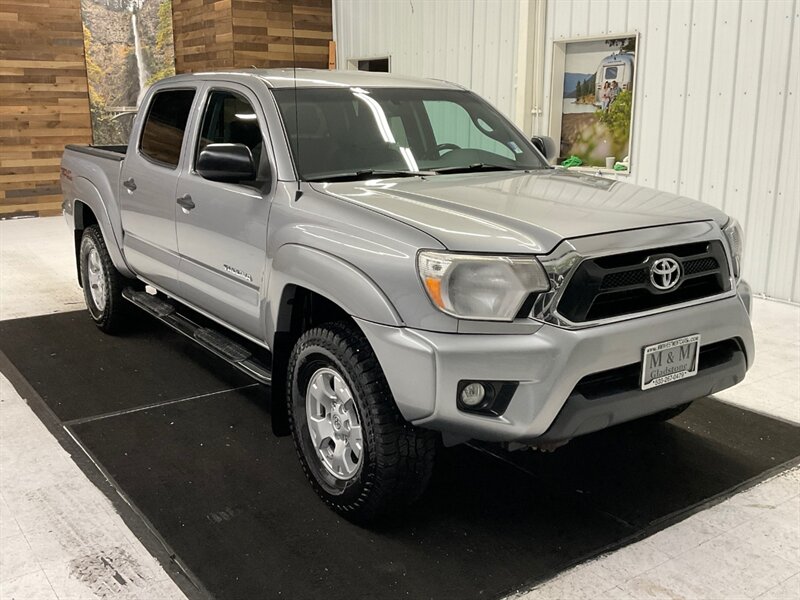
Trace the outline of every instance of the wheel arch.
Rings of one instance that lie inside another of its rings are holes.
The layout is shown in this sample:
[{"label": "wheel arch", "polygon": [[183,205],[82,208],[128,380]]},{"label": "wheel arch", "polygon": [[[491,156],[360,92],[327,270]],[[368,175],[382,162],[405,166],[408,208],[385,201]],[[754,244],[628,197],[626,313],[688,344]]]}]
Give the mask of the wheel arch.
[{"label": "wheel arch", "polygon": [[271,344],[276,333],[290,329],[293,314],[296,307],[295,297],[298,292],[302,294],[312,292],[340,309],[347,315],[382,324],[400,326],[403,322],[394,306],[374,281],[365,273],[350,263],[323,251],[297,244],[286,244],[279,249],[274,257],[268,283],[265,321],[267,342]]},{"label": "wheel arch", "polygon": [[341,320],[350,322],[360,330],[355,318],[400,326],[402,322],[396,310],[376,284],[365,274],[352,265],[327,253],[301,245],[289,244],[280,248],[275,257],[267,291],[267,310],[265,315],[267,340],[272,352],[273,373],[271,401],[273,431],[280,435],[288,434],[288,418],[284,400],[287,389],[286,372],[289,356],[296,341],[305,330],[322,323]]},{"label": "wheel arch", "polygon": [[[126,277],[135,277],[134,273],[128,267],[121,250],[117,233],[112,223],[106,207],[98,190],[88,179],[77,177],[74,183],[75,196],[72,201],[74,225],[74,237],[76,257],[80,247],[80,241],[84,230],[94,224],[98,225],[105,241],[110,256],[115,267]],[[81,284],[80,272],[77,277]]]}]

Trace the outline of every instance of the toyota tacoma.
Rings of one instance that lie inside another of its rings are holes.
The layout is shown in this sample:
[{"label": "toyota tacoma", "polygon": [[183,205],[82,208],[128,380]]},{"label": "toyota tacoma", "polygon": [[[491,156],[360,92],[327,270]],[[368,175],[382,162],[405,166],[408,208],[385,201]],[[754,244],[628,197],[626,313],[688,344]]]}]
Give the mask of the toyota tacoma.
[{"label": "toyota tacoma", "polygon": [[133,306],[145,310],[271,388],[273,430],[292,433],[303,470],[318,495],[332,508],[355,521],[369,521],[418,499],[429,481],[437,448],[474,440],[550,450],[575,437],[635,419],[668,419],[694,401],[740,382],[754,357],[749,287],[741,278],[743,235],[738,223],[707,203],[550,165],[553,142],[547,138],[528,138],[488,103],[457,84],[358,71],[250,70],[173,76],[150,87],[135,118],[128,146],[66,146],[61,167],[65,217],[74,233],[78,275],[91,319],[106,333],[123,328]]}]

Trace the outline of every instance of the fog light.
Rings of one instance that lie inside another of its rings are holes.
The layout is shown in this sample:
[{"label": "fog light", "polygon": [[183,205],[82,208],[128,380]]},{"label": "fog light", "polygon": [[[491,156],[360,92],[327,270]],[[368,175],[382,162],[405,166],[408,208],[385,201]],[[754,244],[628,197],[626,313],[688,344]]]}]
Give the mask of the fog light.
[{"label": "fog light", "polygon": [[468,407],[477,407],[484,399],[486,391],[482,383],[473,382],[464,387],[461,392],[460,399],[463,404]]},{"label": "fog light", "polygon": [[477,381],[463,380],[458,383],[456,399],[458,409],[465,412],[497,417],[504,413],[519,385],[517,381]]}]

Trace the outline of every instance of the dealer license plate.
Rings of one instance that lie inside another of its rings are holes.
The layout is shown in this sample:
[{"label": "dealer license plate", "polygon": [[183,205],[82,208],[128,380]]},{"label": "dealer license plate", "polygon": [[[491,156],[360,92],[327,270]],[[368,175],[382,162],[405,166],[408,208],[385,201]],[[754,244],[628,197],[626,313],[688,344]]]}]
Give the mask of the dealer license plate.
[{"label": "dealer license plate", "polygon": [[688,336],[644,347],[641,383],[641,389],[645,390],[697,375],[700,343],[700,334],[695,334]]}]

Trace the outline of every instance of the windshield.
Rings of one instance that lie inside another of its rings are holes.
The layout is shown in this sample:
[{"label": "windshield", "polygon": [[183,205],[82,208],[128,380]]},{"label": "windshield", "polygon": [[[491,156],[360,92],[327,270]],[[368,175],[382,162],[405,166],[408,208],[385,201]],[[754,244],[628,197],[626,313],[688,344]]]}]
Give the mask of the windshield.
[{"label": "windshield", "polygon": [[523,170],[549,168],[527,140],[496,110],[475,94],[461,90],[370,88],[287,88],[273,90],[288,136],[300,179],[320,181],[341,177],[389,176],[441,170],[445,172],[489,170]]}]

